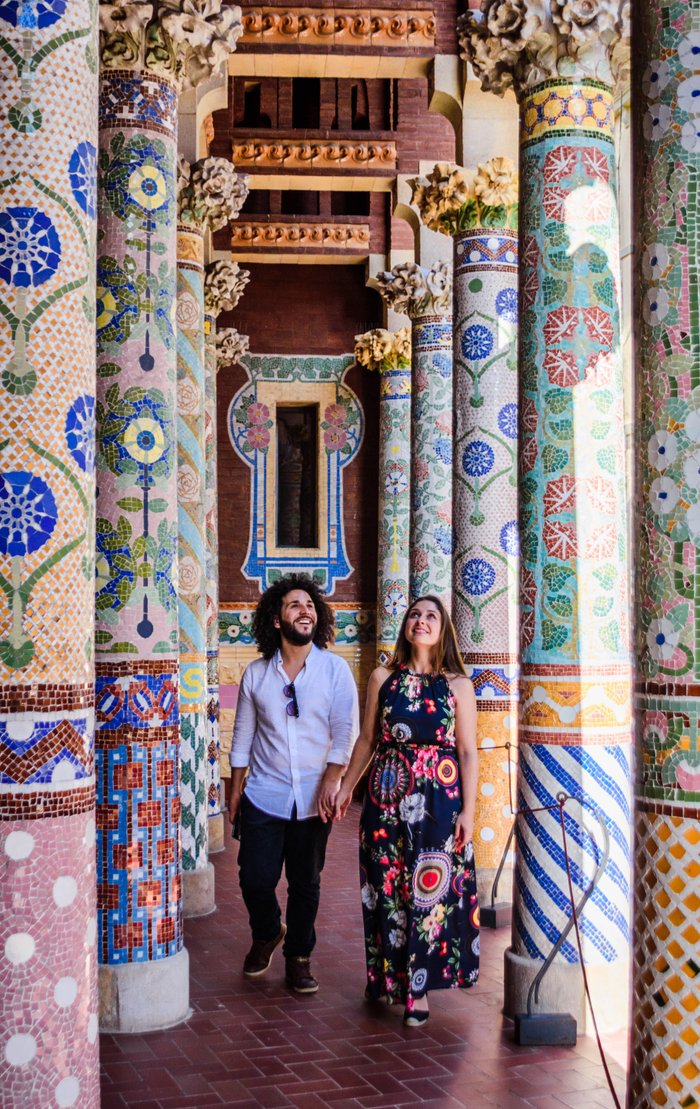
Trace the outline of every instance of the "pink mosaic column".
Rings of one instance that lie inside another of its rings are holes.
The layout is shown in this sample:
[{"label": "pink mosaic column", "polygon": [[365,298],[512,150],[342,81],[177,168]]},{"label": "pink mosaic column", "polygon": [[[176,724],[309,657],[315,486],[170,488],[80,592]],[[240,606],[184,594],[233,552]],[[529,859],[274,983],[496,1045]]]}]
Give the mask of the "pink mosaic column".
[{"label": "pink mosaic column", "polygon": [[4,1109],[52,1106],[98,1109],[99,1075],[96,961],[93,611],[95,350],[93,317],[97,119],[96,18],[91,0],[56,0],[38,5],[0,3],[0,395],[0,1098]]}]

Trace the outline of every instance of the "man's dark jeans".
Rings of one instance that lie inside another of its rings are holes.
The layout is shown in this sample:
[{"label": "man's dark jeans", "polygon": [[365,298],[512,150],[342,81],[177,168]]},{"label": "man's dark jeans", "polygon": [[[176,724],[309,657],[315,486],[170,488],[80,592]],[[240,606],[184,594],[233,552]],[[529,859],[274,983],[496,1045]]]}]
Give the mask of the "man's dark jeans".
[{"label": "man's dark jeans", "polygon": [[283,950],[285,957],[309,956],[315,945],[316,935],[314,926],[320,898],[320,877],[325,861],[326,846],[331,827],[330,821],[325,824],[317,816],[302,820],[296,819],[296,807],[290,819],[277,818],[260,811],[243,795],[241,802],[241,820],[239,860],[241,890],[248,911],[253,940],[269,941],[278,935],[281,927],[281,911],[275,892],[284,864],[288,885],[288,894],[286,916],[287,932]]}]

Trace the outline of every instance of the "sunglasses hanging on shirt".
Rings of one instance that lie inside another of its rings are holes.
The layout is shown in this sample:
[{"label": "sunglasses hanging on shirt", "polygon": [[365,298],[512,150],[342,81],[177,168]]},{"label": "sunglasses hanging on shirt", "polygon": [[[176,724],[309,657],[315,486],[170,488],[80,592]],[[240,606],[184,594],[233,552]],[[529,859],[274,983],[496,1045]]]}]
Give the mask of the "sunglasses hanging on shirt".
[{"label": "sunglasses hanging on shirt", "polygon": [[286,704],[286,713],[291,717],[299,718],[299,707],[295,690],[294,681],[284,685],[282,692],[284,696],[292,699]]}]

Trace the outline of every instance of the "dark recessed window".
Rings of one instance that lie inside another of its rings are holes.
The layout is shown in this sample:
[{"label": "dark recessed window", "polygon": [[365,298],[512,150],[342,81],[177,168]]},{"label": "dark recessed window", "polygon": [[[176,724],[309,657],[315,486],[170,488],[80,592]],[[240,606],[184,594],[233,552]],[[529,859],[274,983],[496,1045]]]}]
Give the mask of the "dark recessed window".
[{"label": "dark recessed window", "polygon": [[245,200],[241,210],[241,215],[265,215],[270,213],[270,199],[269,190],[261,189],[253,189],[249,193]]},{"label": "dark recessed window", "polygon": [[355,191],[351,192],[337,191],[331,191],[331,215],[342,216],[368,216],[370,212],[370,194],[366,192]]},{"label": "dark recessed window", "polygon": [[284,190],[281,195],[281,213],[287,215],[315,216],[319,214],[319,195],[317,191],[301,190]]},{"label": "dark recessed window", "polygon": [[317,445],[318,409],[317,405],[293,406],[276,406],[277,459],[277,547],[313,548],[318,546],[318,454]]},{"label": "dark recessed window", "polygon": [[271,122],[269,116],[261,112],[261,82],[245,81],[244,86],[244,108],[242,126],[252,128],[271,127]]},{"label": "dark recessed window", "polygon": [[320,126],[320,99],[321,93],[320,78],[293,78],[292,83],[292,128],[317,130]]}]

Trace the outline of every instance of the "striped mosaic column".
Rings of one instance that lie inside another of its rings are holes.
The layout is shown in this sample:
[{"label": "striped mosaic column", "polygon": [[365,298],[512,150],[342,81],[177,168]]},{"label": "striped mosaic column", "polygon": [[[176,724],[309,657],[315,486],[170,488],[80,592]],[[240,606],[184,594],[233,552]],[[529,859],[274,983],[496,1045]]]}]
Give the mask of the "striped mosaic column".
[{"label": "striped mosaic column", "polygon": [[127,33],[121,9],[110,3],[101,4],[100,164],[97,337],[98,351],[98,408],[97,633],[98,903],[101,1019],[106,1028],[132,1032],[170,1025],[188,1013],[188,960],[182,933],[179,736],[178,534],[176,291],[177,204],[176,199],[177,99],[181,84],[210,75],[226,46],[233,47],[240,30],[240,9],[211,4],[200,18],[207,26],[211,51],[204,48],[205,35],[199,32],[190,48],[191,5],[185,0],[153,15],[153,4],[131,4]]},{"label": "striped mosaic column", "polygon": [[207,550],[206,555],[207,670],[207,715],[208,725],[206,779],[209,835],[209,854],[223,850],[225,825],[222,808],[219,675],[219,597],[217,459],[217,375],[219,367],[237,363],[248,352],[248,337],[238,333],[234,328],[216,329],[216,315],[206,313],[205,318],[205,460],[206,488],[205,497]]},{"label": "striped mosaic column", "polygon": [[37,6],[0,2],[0,141],[3,147],[0,192],[0,986],[0,1099],[5,1109],[51,1105],[97,1109],[100,1101],[96,964],[93,590],[95,357],[93,324],[97,118],[97,24],[90,0],[57,0]]},{"label": "striped mosaic column", "polygon": [[[490,904],[492,885],[512,829],[509,782],[511,759],[503,748],[506,743],[517,745],[518,652],[518,569],[519,541],[517,487],[518,392],[517,365],[517,279],[518,259],[517,214],[518,186],[515,171],[509,160],[498,156],[473,170],[438,163],[428,177],[413,180],[413,200],[429,229],[451,235],[454,246],[453,274],[454,320],[453,618],[461,651],[477,697],[477,745],[482,752],[474,840],[481,905]],[[508,866],[500,881],[500,901],[509,900],[512,872]]]},{"label": "striped mosaic column", "polygon": [[[541,33],[549,38],[548,63],[558,60],[569,76],[543,70],[542,39],[519,38],[527,23],[505,38],[520,45],[516,78],[480,54],[489,31],[464,19],[465,45],[485,86],[502,90],[504,74],[515,83],[521,110],[521,279],[520,358],[522,443],[520,456],[521,556],[521,663],[519,805],[534,809],[554,805],[560,790],[576,798],[565,807],[574,889],[586,889],[601,853],[586,829],[600,842],[595,813],[608,825],[611,858],[583,913],[581,923],[584,957],[604,1021],[611,1026],[626,1022],[629,937],[630,853],[630,692],[622,365],[619,326],[619,240],[616,209],[611,66],[620,62],[625,49],[623,19],[611,6],[581,29],[553,5],[552,21]],[[529,984],[571,914],[558,811],[530,813],[519,820],[512,949],[506,954],[505,1011],[523,1012]],[[544,981],[541,1005],[551,1011],[569,1011],[585,1022],[578,951],[570,935]],[[588,48],[580,54],[582,35]]]},{"label": "striped mosaic column", "polygon": [[430,592],[439,595],[449,610],[451,606],[452,572],[452,294],[451,264],[437,261],[428,271],[413,263],[401,264],[377,277],[377,285],[388,305],[411,319],[412,400],[411,405],[411,493],[409,595],[412,599]]},{"label": "striped mosaic column", "polygon": [[379,432],[378,458],[379,464],[378,557],[376,641],[378,664],[385,665],[393,653],[402,619],[408,605],[410,497],[411,410],[410,332],[408,328],[395,333],[379,328],[355,337],[355,358],[359,364],[380,373]]},{"label": "striped mosaic column", "polygon": [[700,321],[698,310],[700,239],[697,222],[700,191],[700,109],[695,105],[700,83],[700,2],[691,0],[676,5],[672,23],[661,0],[650,0],[642,6],[636,48],[639,82],[635,89],[638,253],[637,343],[640,413],[639,440],[640,465],[637,564],[637,666],[638,774],[636,806],[632,1062],[629,1107],[700,1106],[699,906],[700,902],[700,645],[697,602],[700,573]]},{"label": "striped mosaic column", "polygon": [[209,733],[207,655],[207,582],[205,398],[204,230],[217,231],[238,214],[248,190],[241,187],[231,162],[221,158],[206,158],[190,166],[183,158],[179,161],[177,310],[178,494],[180,689],[180,756],[182,795],[181,818],[184,916],[204,916],[215,908],[214,866],[208,860],[209,806],[207,792]]}]

